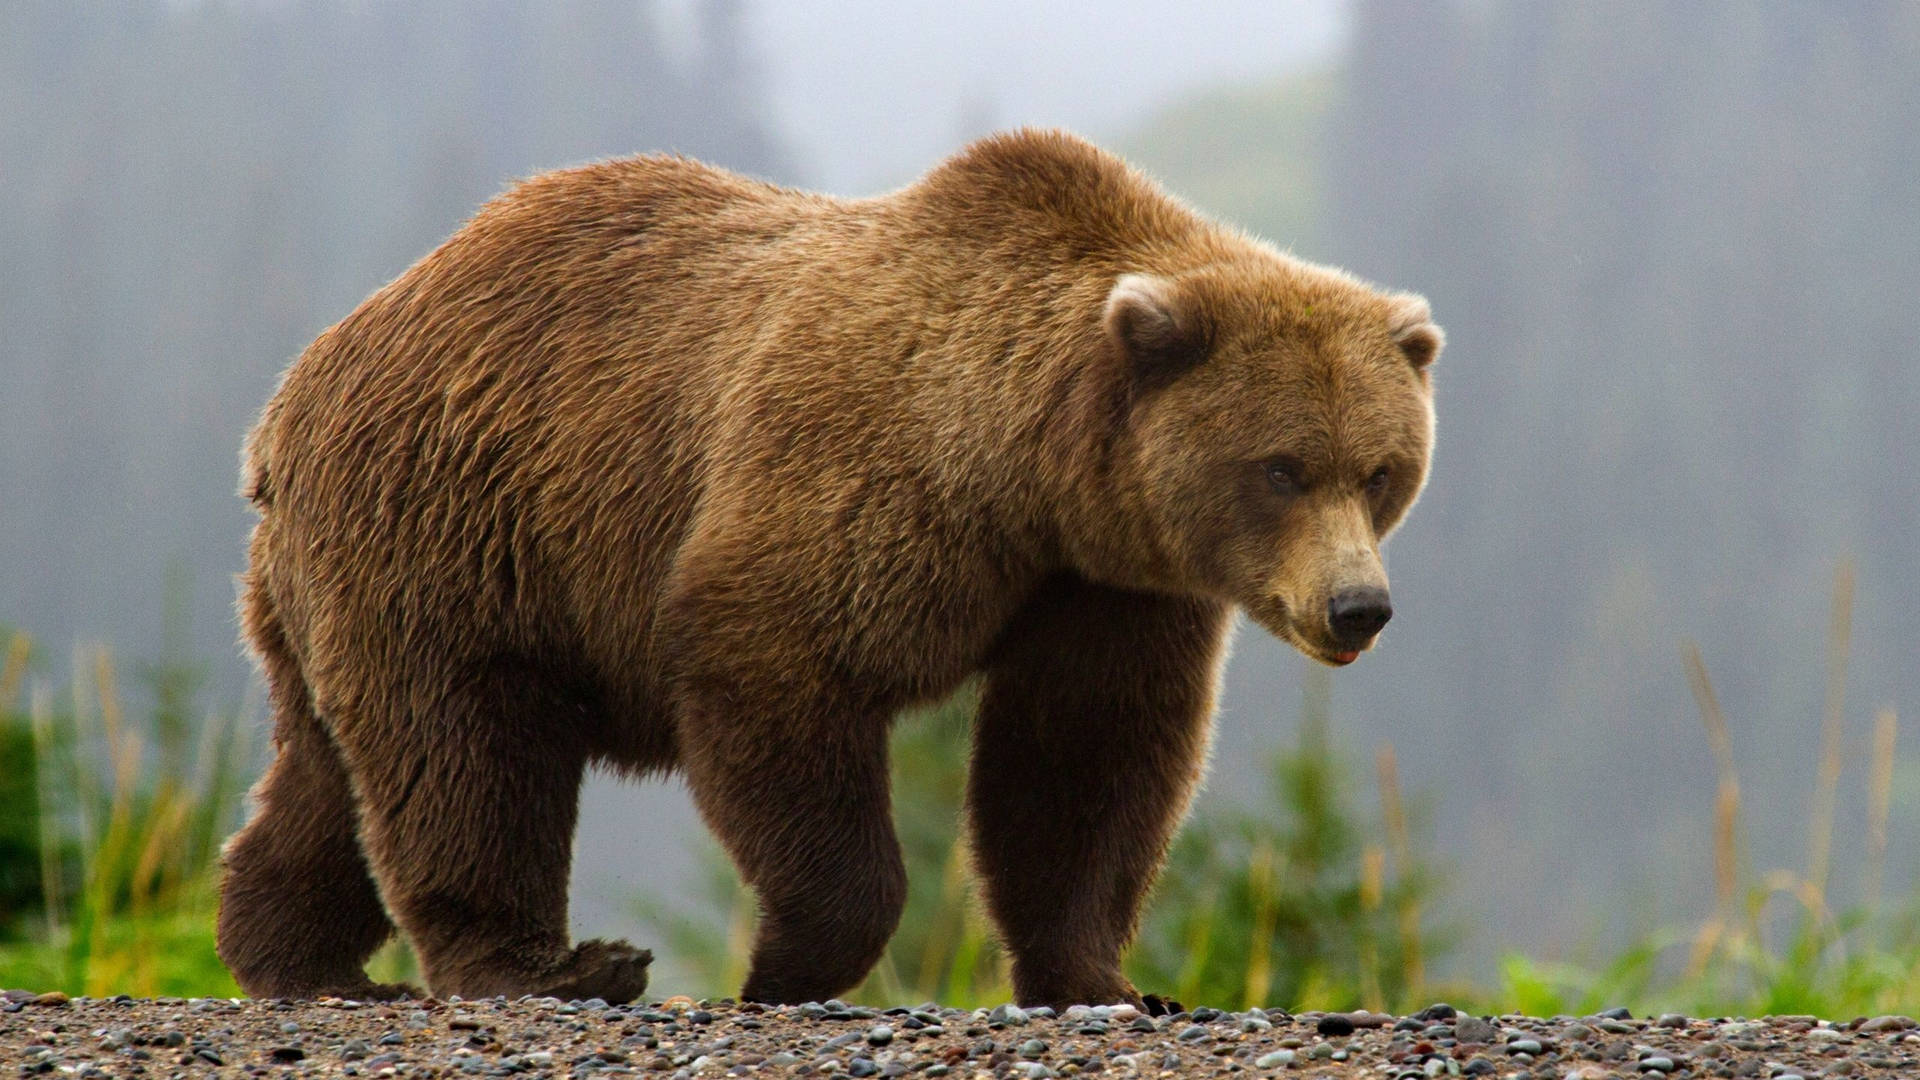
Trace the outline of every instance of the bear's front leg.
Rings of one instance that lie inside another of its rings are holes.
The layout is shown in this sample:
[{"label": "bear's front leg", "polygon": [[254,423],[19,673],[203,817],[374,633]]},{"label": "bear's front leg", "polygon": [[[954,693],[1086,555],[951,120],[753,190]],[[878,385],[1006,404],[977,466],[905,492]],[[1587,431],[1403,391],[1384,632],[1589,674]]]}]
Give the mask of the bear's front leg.
[{"label": "bear's front leg", "polygon": [[814,681],[737,670],[684,681],[678,707],[683,765],[696,806],[758,897],[762,913],[742,998],[771,1004],[827,1000],[858,985],[882,954],[904,908],[907,876],[890,816],[887,759],[888,716]]},{"label": "bear's front leg", "polygon": [[1204,769],[1216,686],[1229,620],[1226,605],[1109,589],[1075,580],[1055,581],[1024,609],[991,660],[975,733],[967,803],[976,861],[989,906],[1012,958],[1015,999],[1024,1006],[1143,1002],[1121,971],[1121,954],[1134,935],[1141,905]]}]

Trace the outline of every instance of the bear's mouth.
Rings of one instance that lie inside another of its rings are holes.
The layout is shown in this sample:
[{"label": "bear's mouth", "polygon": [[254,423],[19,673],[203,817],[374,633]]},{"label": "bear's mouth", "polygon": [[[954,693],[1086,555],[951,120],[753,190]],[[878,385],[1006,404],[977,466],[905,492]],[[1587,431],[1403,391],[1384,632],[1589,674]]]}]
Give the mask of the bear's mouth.
[{"label": "bear's mouth", "polygon": [[1311,629],[1289,625],[1288,641],[1299,651],[1310,658],[1332,667],[1345,667],[1357,661],[1361,654],[1372,647],[1373,642],[1369,641],[1359,648],[1339,647],[1325,641]]},{"label": "bear's mouth", "polygon": [[1289,619],[1278,624],[1279,637],[1308,658],[1333,667],[1344,667],[1356,661],[1365,649],[1341,649],[1322,642],[1309,629],[1298,627]]},{"label": "bear's mouth", "polygon": [[1260,603],[1246,605],[1245,610],[1252,619],[1279,639],[1310,659],[1331,667],[1344,667],[1355,662],[1361,654],[1372,646],[1371,640],[1359,649],[1343,648],[1332,643],[1323,628],[1302,624],[1294,618],[1290,606],[1274,597]]},{"label": "bear's mouth", "polygon": [[1297,649],[1311,658],[1333,667],[1343,667],[1351,664],[1357,660],[1363,650],[1349,650],[1339,651],[1318,646],[1294,642]]}]

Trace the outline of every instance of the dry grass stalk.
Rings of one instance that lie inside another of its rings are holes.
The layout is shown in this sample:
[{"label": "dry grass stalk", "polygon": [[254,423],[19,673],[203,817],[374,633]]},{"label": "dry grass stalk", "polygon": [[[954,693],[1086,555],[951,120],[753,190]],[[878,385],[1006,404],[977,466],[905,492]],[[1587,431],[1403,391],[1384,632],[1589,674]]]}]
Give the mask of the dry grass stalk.
[{"label": "dry grass stalk", "polygon": [[[1397,755],[1391,742],[1383,742],[1377,751],[1375,761],[1381,795],[1383,819],[1395,864],[1404,875],[1414,867],[1409,824],[1397,768]],[[1398,913],[1401,940],[1404,944],[1403,966],[1404,992],[1411,998],[1419,998],[1424,985],[1424,960],[1420,934],[1421,913],[1416,895],[1409,890],[1403,897]]]},{"label": "dry grass stalk", "polygon": [[1891,707],[1880,709],[1875,719],[1869,791],[1869,801],[1865,900],[1869,911],[1878,911],[1883,884],[1888,841],[1888,829],[1897,732],[1897,716]]},{"label": "dry grass stalk", "polygon": [[1729,728],[1697,644],[1689,641],[1683,644],[1683,663],[1715,759],[1718,779],[1715,826],[1716,919],[1724,920],[1730,916],[1737,886],[1738,868],[1738,847],[1736,830],[1740,800],[1738,777],[1733,758]]},{"label": "dry grass stalk", "polygon": [[0,666],[0,711],[11,711],[20,694],[31,653],[31,639],[25,632],[17,631],[11,635],[4,662]]},{"label": "dry grass stalk", "polygon": [[1716,793],[1714,834],[1715,910],[1692,941],[1687,969],[1689,978],[1699,977],[1723,942],[1737,946],[1743,936],[1734,928],[1738,886],[1739,848],[1737,828],[1740,806],[1740,787],[1733,757],[1729,728],[1697,644],[1690,641],[1683,643],[1683,663],[1715,760],[1718,779]]},{"label": "dry grass stalk", "polygon": [[1827,655],[1828,676],[1818,776],[1809,828],[1807,880],[1815,889],[1824,892],[1828,879],[1838,783],[1843,764],[1844,706],[1845,675],[1850,642],[1854,571],[1851,560],[1843,560],[1836,572]]},{"label": "dry grass stalk", "polygon": [[1247,872],[1252,891],[1253,920],[1249,939],[1247,972],[1243,992],[1243,1009],[1266,1005],[1272,982],[1272,946],[1277,910],[1274,885],[1275,875],[1275,853],[1270,842],[1263,840],[1257,843],[1250,854]]}]

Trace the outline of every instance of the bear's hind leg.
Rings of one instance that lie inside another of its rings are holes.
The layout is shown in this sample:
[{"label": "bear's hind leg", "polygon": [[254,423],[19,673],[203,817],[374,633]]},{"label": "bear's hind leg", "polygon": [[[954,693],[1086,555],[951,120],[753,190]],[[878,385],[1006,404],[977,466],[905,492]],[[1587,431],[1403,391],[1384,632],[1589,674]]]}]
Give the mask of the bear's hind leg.
[{"label": "bear's hind leg", "polygon": [[1133,936],[1142,903],[1204,767],[1218,666],[1228,615],[1217,603],[1131,593],[1065,580],[1041,592],[1016,621],[990,661],[970,765],[967,808],[977,867],[991,913],[1012,958],[1015,999],[1023,1005],[1065,1006],[1143,1001],[1121,971],[1121,955]]},{"label": "bear's hind leg", "polygon": [[392,713],[342,725],[342,740],[359,786],[366,848],[390,910],[415,947],[426,981],[435,995],[475,997],[524,994],[626,1002],[645,990],[650,953],[621,942],[591,941],[571,948],[567,915],[568,877],[579,790],[589,752],[581,728],[586,709],[581,697],[558,690],[549,676],[530,665],[500,664],[440,692],[391,692]]},{"label": "bear's hind leg", "polygon": [[411,986],[371,983],[363,971],[366,960],[393,932],[358,843],[352,792],[336,746],[310,707],[307,688],[269,613],[251,609],[249,629],[263,657],[273,705],[276,757],[253,793],[258,813],[225,847],[217,930],[217,951],[244,991],[256,997],[386,999],[418,993]]}]

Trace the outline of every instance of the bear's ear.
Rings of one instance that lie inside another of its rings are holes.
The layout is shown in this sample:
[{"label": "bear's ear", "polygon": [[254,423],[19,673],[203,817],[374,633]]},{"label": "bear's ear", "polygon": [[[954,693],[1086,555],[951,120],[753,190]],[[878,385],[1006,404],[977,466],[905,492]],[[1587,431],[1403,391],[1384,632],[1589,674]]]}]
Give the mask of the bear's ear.
[{"label": "bear's ear", "polygon": [[1395,307],[1389,329],[1393,340],[1417,370],[1425,369],[1437,358],[1444,344],[1445,337],[1442,329],[1431,321],[1430,307],[1426,298],[1413,294],[1399,294],[1395,299]]},{"label": "bear's ear", "polygon": [[1104,319],[1108,334],[1128,361],[1136,378],[1148,382],[1165,381],[1203,361],[1209,351],[1211,334],[1205,318],[1189,297],[1183,295],[1176,284],[1166,279],[1144,274],[1126,274],[1118,279],[1107,297]]}]

